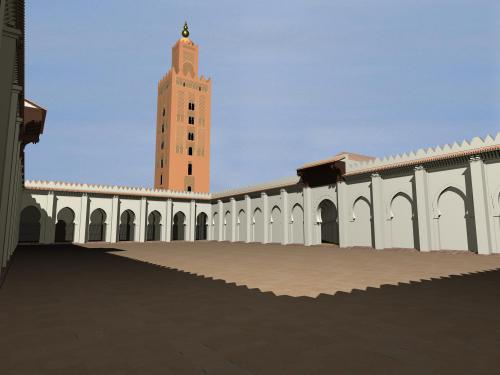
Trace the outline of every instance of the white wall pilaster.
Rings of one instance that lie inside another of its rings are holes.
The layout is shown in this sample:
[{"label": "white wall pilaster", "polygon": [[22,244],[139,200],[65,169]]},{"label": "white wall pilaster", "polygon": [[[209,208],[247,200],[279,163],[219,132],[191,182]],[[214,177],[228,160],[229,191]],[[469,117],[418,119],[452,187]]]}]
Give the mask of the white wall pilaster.
[{"label": "white wall pilaster", "polygon": [[268,197],[266,193],[265,192],[261,192],[261,197],[263,209],[263,239],[262,243],[265,244],[269,242],[269,227],[270,219],[269,208]]},{"label": "white wall pilaster", "polygon": [[168,198],[166,203],[165,222],[165,241],[167,242],[171,242],[172,221],[172,199]]},{"label": "white wall pilaster", "polygon": [[428,191],[427,172],[423,166],[416,166],[414,169],[416,203],[419,237],[419,241],[420,251],[429,251],[432,249],[431,224],[430,220],[431,216],[430,208],[430,204],[428,196]]},{"label": "white wall pilaster", "polygon": [[486,186],[487,186],[484,164],[480,156],[475,156],[470,158],[470,167],[472,190],[472,195],[474,207],[474,214],[478,251],[479,254],[490,254],[491,252],[493,240],[491,235],[493,231],[490,227],[489,214]]},{"label": "white wall pilaster", "polygon": [[252,219],[251,204],[251,200],[249,196],[250,195],[245,195],[244,200],[245,198],[245,204],[246,224],[246,241],[244,242],[248,243],[252,241]]},{"label": "white wall pilaster", "polygon": [[236,239],[236,234],[237,228],[236,223],[237,219],[236,204],[236,200],[232,197],[230,198],[231,210],[231,224],[230,222],[231,228],[231,237],[230,241],[235,243]]},{"label": "white wall pilaster", "polygon": [[147,215],[147,207],[148,205],[146,197],[141,197],[139,217],[139,229],[138,242],[145,242],[146,240]]},{"label": "white wall pilaster", "polygon": [[218,207],[218,219],[219,223],[218,228],[218,240],[219,242],[223,240],[224,222],[224,216],[223,204],[221,200],[219,200],[217,201]]},{"label": "white wall pilaster", "polygon": [[373,220],[374,228],[374,237],[375,249],[385,249],[384,232],[384,223],[383,196],[382,179],[379,173],[375,173],[371,175],[372,199]]},{"label": "white wall pilaster", "polygon": [[190,203],[189,216],[189,226],[188,231],[189,233],[188,237],[188,241],[193,242],[195,241],[195,237],[196,217],[196,211],[195,213],[196,204],[195,200],[191,200]]},{"label": "white wall pilaster", "polygon": [[288,194],[286,190],[281,188],[280,193],[283,213],[282,217],[283,227],[282,245],[284,245],[288,244],[289,240],[289,203]]},{"label": "white wall pilaster", "polygon": [[41,243],[47,244],[54,243],[55,239],[55,223],[56,219],[55,215],[56,209],[56,194],[52,191],[48,191],[46,198],[45,207],[46,215],[42,214],[41,225]]},{"label": "white wall pilaster", "polygon": [[337,204],[338,214],[339,236],[339,247],[349,247],[348,228],[347,223],[349,210],[347,200],[347,187],[345,181],[337,181]]},{"label": "white wall pilaster", "polygon": [[110,241],[111,243],[115,243],[118,241],[120,213],[120,202],[119,198],[116,194],[112,199],[112,205],[111,214],[110,227],[111,225],[110,232],[111,236]]},{"label": "white wall pilaster", "polygon": [[78,227],[78,234],[77,243],[83,244],[87,242],[88,222],[89,199],[87,193],[82,193],[80,204],[80,213]]},{"label": "white wall pilaster", "polygon": [[313,243],[313,229],[312,206],[312,197],[311,188],[308,186],[304,186],[303,189],[304,211],[304,246],[311,246]]}]

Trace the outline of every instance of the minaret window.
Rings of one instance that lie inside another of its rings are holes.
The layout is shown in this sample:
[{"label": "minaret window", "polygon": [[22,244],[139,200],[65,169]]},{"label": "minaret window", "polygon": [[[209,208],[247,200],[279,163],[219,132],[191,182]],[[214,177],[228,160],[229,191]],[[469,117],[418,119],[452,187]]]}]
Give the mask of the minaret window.
[{"label": "minaret window", "polygon": [[193,155],[193,151],[192,147],[189,147],[188,150],[188,155]]},{"label": "minaret window", "polygon": [[194,125],[194,117],[192,116],[190,116],[188,120],[188,123],[192,125]]},{"label": "minaret window", "polygon": [[161,115],[165,116],[165,108],[163,108],[163,114]]},{"label": "minaret window", "polygon": [[191,186],[188,186],[187,189],[188,192],[191,192],[192,190]]},{"label": "minaret window", "polygon": [[194,141],[194,133],[190,132],[188,134],[188,140]]},{"label": "minaret window", "polygon": [[164,143],[162,140],[161,144],[161,148],[163,151],[164,147]]},{"label": "minaret window", "polygon": [[190,162],[188,165],[188,175],[192,175],[192,165]]},{"label": "minaret window", "polygon": [[160,162],[160,167],[163,168],[164,162],[163,164],[163,159],[161,159]]},{"label": "minaret window", "polygon": [[161,131],[163,134],[164,132],[164,124],[162,124]]},{"label": "minaret window", "polygon": [[164,184],[163,183],[162,178],[162,173],[160,176],[160,185]]},{"label": "minaret window", "polygon": [[188,102],[188,110],[194,110],[195,108],[195,107],[194,103],[190,102],[189,104]]}]

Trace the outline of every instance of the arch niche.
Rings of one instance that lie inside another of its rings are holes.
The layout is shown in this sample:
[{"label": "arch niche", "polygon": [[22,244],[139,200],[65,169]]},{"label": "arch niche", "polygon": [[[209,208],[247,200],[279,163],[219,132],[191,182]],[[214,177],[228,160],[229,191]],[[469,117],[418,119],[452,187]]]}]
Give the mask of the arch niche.
[{"label": "arch niche", "polygon": [[154,210],[148,215],[147,234],[147,238],[146,236],[147,241],[160,241],[161,237],[161,215],[158,211]]},{"label": "arch niche", "polygon": [[449,250],[475,250],[475,239],[473,235],[474,229],[473,224],[469,219],[469,209],[465,194],[460,190],[454,187],[448,187],[441,192],[439,196],[437,205],[439,213],[438,225],[439,229],[439,239],[440,249]]},{"label": "arch niche", "polygon": [[105,232],[106,226],[105,222],[106,218],[106,213],[101,208],[94,210],[90,216],[89,230],[88,239],[89,242],[98,241],[104,241],[106,230]]},{"label": "arch niche", "polygon": [[295,244],[304,244],[304,212],[302,207],[300,204],[296,204],[292,210],[292,215],[291,219],[292,223],[291,242]]},{"label": "arch niche", "polygon": [[59,243],[68,242],[74,242],[74,230],[75,226],[74,222],[75,216],[74,211],[68,207],[64,207],[58,214],[57,217],[57,221],[55,231],[55,242],[61,242]]},{"label": "arch niche", "polygon": [[321,243],[328,243],[339,244],[338,212],[336,206],[332,201],[328,199],[323,199],[318,206],[318,220],[320,224],[320,229]]},{"label": "arch niche", "polygon": [[219,217],[217,212],[216,211],[213,215],[212,223],[213,231],[213,240],[219,240],[219,225],[220,227],[219,221]]},{"label": "arch niche", "polygon": [[406,194],[402,193],[398,193],[392,198],[390,207],[391,225],[391,241],[392,247],[399,248],[408,248],[412,249],[415,248],[415,236],[417,232],[414,228],[416,224],[416,220],[414,220],[412,199]]},{"label": "arch niche", "polygon": [[40,240],[40,230],[41,226],[40,224],[41,214],[39,209],[34,206],[26,206],[22,211],[20,217],[19,240],[20,243],[38,243]]},{"label": "arch niche", "polygon": [[238,229],[237,234],[238,232],[238,236],[237,240],[239,241],[243,241],[243,242],[247,240],[247,219],[245,211],[243,209],[239,211],[237,221]]},{"label": "arch niche", "polygon": [[127,209],[122,213],[120,217],[119,234],[119,241],[134,241],[135,223],[135,215],[132,210]]},{"label": "arch niche", "polygon": [[271,212],[271,216],[270,235],[271,241],[269,242],[277,243],[281,243],[283,238],[283,220],[281,211],[279,207],[278,206],[274,206]]},{"label": "arch niche", "polygon": [[353,208],[353,218],[354,220],[351,224],[351,242],[352,246],[360,246],[373,247],[372,221],[371,216],[371,206],[367,199],[363,197],[359,197],[354,203]]},{"label": "arch niche", "polygon": [[195,239],[198,240],[206,240],[207,238],[207,232],[208,218],[207,214],[202,212],[198,214],[196,222],[196,234]]},{"label": "arch niche", "polygon": [[172,240],[178,240],[182,241],[185,240],[185,219],[186,217],[183,212],[179,211],[174,215],[173,220],[172,236]]},{"label": "arch niche", "polygon": [[254,210],[254,211],[252,223],[253,239],[254,242],[263,242],[264,240],[263,216],[262,212],[259,207]]},{"label": "arch niche", "polygon": [[224,240],[227,241],[231,241],[232,237],[232,216],[230,211],[227,211],[224,218]]}]

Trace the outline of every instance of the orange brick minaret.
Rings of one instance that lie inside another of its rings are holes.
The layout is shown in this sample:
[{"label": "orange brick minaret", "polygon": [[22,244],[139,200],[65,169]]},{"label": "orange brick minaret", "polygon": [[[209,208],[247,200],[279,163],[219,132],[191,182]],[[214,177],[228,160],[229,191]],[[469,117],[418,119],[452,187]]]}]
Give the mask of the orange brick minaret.
[{"label": "orange brick minaret", "polygon": [[179,191],[209,192],[210,185],[210,122],[211,80],[198,75],[198,47],[190,40],[188,27],[186,22],[181,37],[172,48],[172,67],[158,85],[156,141],[155,176],[155,188],[167,189]]}]

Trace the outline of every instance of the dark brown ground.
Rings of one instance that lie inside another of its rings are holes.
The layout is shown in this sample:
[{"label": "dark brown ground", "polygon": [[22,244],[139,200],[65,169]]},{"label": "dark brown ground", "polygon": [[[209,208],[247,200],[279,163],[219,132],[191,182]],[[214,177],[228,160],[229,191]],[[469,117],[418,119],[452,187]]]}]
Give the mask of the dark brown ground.
[{"label": "dark brown ground", "polygon": [[111,249],[90,249],[73,246],[35,246],[18,248],[0,295],[0,374],[420,374],[500,374],[500,270],[450,278],[327,296],[295,298],[264,293],[108,254]]}]

